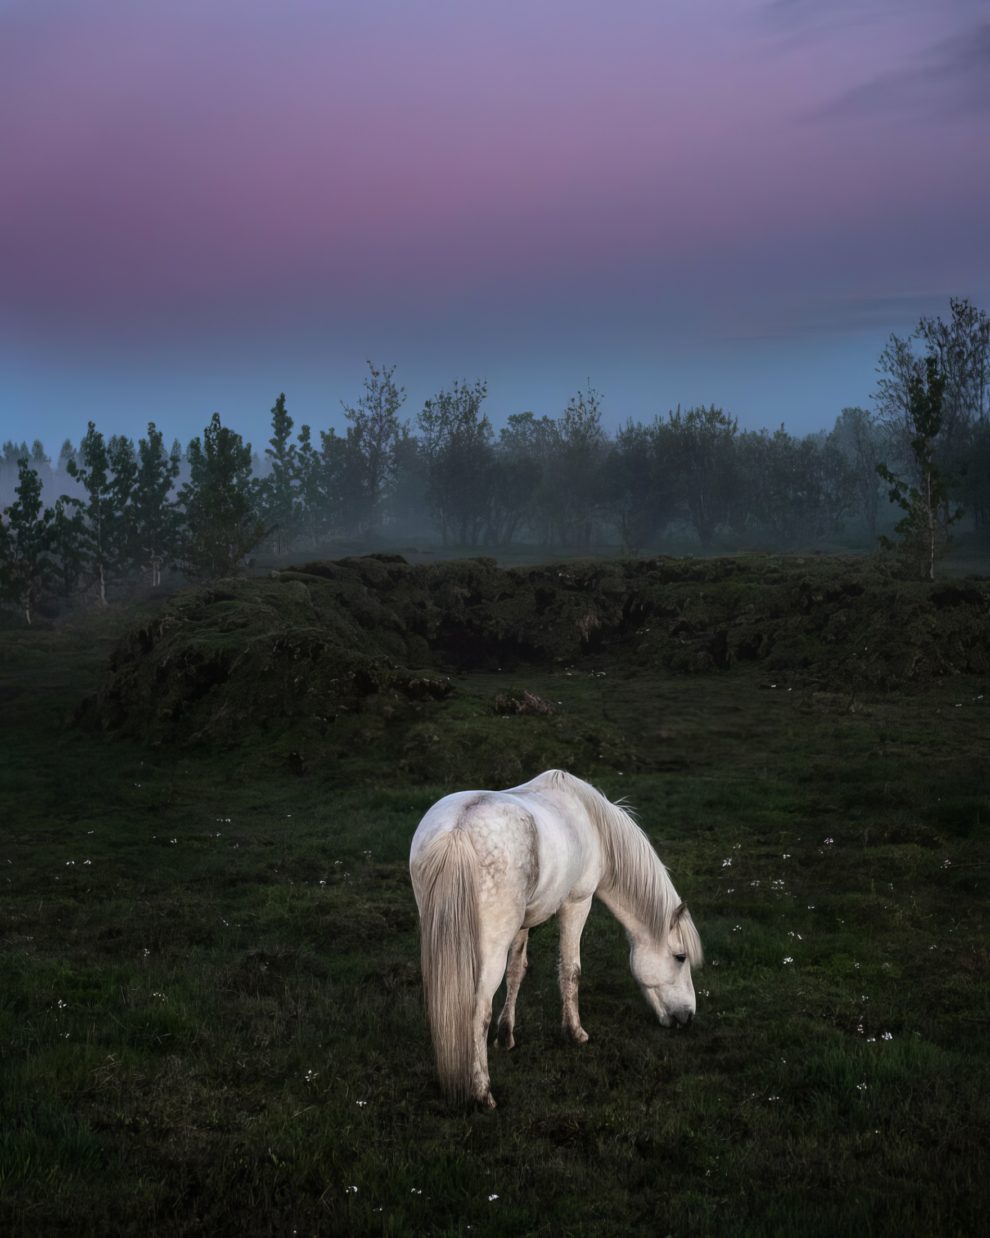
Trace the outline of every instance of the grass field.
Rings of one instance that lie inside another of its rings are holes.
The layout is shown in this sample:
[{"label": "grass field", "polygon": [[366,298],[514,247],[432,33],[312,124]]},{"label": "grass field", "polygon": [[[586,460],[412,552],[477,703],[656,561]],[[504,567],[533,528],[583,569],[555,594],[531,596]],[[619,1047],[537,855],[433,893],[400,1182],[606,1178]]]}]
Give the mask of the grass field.
[{"label": "grass field", "polygon": [[[467,708],[514,684],[553,700],[575,730],[606,725],[654,755],[649,771],[624,770],[618,748],[574,772],[631,801],[692,910],[706,947],[695,1024],[685,1033],[657,1028],[629,975],[623,933],[602,907],[594,909],[583,943],[582,1017],[592,1041],[580,1049],[560,1042],[553,924],[534,931],[512,1054],[493,1053],[494,1114],[447,1111],[437,1094],[421,1001],[416,916],[405,867],[409,841],[422,811],[453,785],[407,781],[368,751],[303,776],[231,753],[144,748],[65,725],[130,617],[112,612],[45,630],[0,632],[0,1106],[0,1229],[9,1234],[648,1234],[957,1235],[982,1233],[988,1209],[990,1006],[987,925],[990,682],[960,677],[884,694],[815,690],[749,670],[682,678],[598,661],[573,670],[465,676],[436,723],[441,747]],[[492,743],[511,748],[514,728],[540,720],[490,716]]]}]

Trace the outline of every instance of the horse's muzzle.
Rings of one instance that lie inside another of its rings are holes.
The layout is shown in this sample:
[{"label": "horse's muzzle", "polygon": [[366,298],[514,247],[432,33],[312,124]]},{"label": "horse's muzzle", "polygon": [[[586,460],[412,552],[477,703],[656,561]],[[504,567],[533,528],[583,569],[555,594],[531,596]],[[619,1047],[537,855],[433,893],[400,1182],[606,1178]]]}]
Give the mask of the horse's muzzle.
[{"label": "horse's muzzle", "polygon": [[688,1027],[693,1022],[694,1016],[694,1011],[686,1010],[687,1011],[678,1012],[673,1015],[675,1024],[679,1027]]}]

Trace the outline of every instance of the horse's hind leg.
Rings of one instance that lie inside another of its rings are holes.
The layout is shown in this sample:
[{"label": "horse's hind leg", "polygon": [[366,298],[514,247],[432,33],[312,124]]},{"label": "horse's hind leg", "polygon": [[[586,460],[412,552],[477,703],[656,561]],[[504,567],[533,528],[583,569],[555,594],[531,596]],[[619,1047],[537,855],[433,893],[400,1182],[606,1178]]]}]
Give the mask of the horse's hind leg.
[{"label": "horse's hind leg", "polygon": [[501,1048],[510,1050],[515,1047],[514,1032],[515,1009],[518,992],[527,969],[527,953],[528,929],[522,928],[515,936],[509,948],[506,975],[506,998],[498,1020],[498,1043]]},{"label": "horse's hind leg", "polygon": [[[473,1028],[474,1055],[471,1094],[473,1099],[484,1108],[495,1108],[495,1102],[491,1095],[488,1063],[488,1035],[491,1019],[493,998],[506,972],[507,956],[515,956],[514,948],[510,953],[510,944],[514,947],[518,934],[514,929],[502,926],[482,935],[481,952],[481,963],[478,980]],[[511,922],[517,925],[522,918],[521,909],[519,916]]]},{"label": "horse's hind leg", "polygon": [[591,907],[591,897],[577,902],[563,904],[558,913],[560,933],[559,980],[563,1006],[562,1024],[564,1035],[577,1044],[585,1043],[589,1038],[581,1025],[578,1007],[578,990],[581,971],[580,960],[580,938]]}]

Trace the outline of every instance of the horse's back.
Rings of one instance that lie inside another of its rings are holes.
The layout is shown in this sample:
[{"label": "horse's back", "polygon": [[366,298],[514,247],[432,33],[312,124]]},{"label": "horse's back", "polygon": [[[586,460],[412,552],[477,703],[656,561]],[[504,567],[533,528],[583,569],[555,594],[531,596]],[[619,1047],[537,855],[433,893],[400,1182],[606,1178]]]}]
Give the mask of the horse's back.
[{"label": "horse's back", "polygon": [[600,852],[595,831],[583,812],[568,811],[549,787],[527,784],[507,791],[462,791],[444,797],[427,811],[412,840],[410,859],[411,876],[419,900],[418,871],[428,850],[442,845],[443,835],[461,829],[470,840],[478,861],[479,891],[482,902],[519,908],[528,926],[542,922],[570,898],[590,896],[600,877]]},{"label": "horse's back", "polygon": [[410,866],[415,880],[418,862],[427,849],[436,846],[444,835],[456,830],[462,830],[471,841],[481,869],[484,888],[514,870],[530,877],[535,869],[536,851],[536,827],[531,813],[512,795],[497,791],[466,791],[450,794],[433,805],[423,817],[413,837],[410,854]]}]

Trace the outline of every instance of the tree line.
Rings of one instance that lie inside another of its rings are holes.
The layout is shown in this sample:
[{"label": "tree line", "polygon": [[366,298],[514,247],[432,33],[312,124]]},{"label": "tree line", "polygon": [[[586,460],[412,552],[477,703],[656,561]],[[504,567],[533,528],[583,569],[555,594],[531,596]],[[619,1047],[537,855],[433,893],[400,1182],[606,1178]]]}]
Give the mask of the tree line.
[{"label": "tree line", "polygon": [[0,478],[13,492],[0,521],[0,602],[20,609],[25,618],[77,594],[107,604],[111,592],[139,578],[156,587],[168,571],[203,580],[236,573],[252,554],[332,551],[334,541],[433,535],[446,546],[504,549],[521,540],[554,550],[582,551],[609,539],[628,554],[690,538],[704,551],[727,544],[797,550],[839,533],[871,549],[891,511],[900,509],[896,543],[922,575],[931,575],[952,523],[966,510],[976,528],[990,528],[990,318],[966,300],[951,300],[949,319],[922,319],[912,337],[890,339],[880,358],[874,409],[844,408],[831,430],[797,437],[785,430],[740,431],[736,418],[717,406],[679,407],[646,423],[630,420],[612,435],[604,428],[602,396],[590,385],[573,396],[559,416],[514,413],[497,432],[485,410],[486,383],[457,381],[427,400],[413,421],[402,417],[406,396],[391,367],[369,364],[360,399],[344,407],[345,432],[295,425],[281,393],[271,411],[271,436],[261,457],[218,415],[186,446],[166,442],[153,422],[142,437],[104,436],[91,421],[80,443],[65,442],[53,466],[40,442],[3,444]]}]

